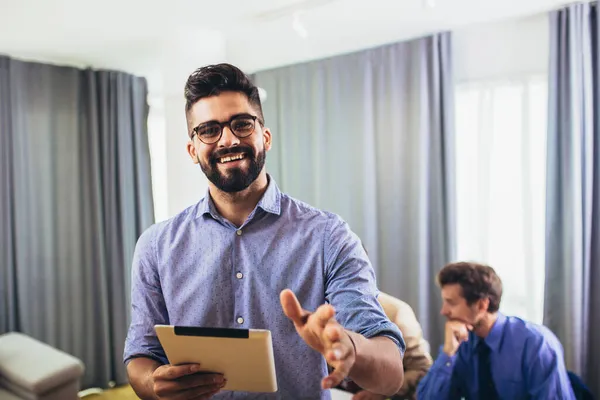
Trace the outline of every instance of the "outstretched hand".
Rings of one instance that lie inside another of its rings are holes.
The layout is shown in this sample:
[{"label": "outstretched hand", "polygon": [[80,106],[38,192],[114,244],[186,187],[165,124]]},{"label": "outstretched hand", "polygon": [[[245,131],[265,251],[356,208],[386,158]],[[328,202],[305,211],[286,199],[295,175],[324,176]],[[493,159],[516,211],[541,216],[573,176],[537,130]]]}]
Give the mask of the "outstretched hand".
[{"label": "outstretched hand", "polygon": [[322,382],[322,388],[327,389],[337,386],[350,372],[356,360],[356,350],[348,332],[335,320],[335,309],[329,304],[322,305],[313,313],[303,309],[293,292],[285,288],[280,295],[280,300],[284,313],[294,324],[296,330],[300,336],[310,347],[323,355],[330,366],[334,368],[331,374],[324,378]]}]

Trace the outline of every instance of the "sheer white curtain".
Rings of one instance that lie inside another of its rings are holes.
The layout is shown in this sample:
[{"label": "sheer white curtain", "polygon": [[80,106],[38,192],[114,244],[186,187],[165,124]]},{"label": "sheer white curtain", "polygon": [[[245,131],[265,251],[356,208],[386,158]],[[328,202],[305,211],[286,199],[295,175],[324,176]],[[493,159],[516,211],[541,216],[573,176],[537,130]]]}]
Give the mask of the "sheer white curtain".
[{"label": "sheer white curtain", "polygon": [[527,76],[508,80],[481,81],[459,84],[456,93],[456,157],[457,179],[457,256],[459,260],[479,261],[491,265],[503,279],[504,293],[501,308],[502,312],[536,322],[542,323],[544,290],[545,181],[547,104],[547,76]]}]

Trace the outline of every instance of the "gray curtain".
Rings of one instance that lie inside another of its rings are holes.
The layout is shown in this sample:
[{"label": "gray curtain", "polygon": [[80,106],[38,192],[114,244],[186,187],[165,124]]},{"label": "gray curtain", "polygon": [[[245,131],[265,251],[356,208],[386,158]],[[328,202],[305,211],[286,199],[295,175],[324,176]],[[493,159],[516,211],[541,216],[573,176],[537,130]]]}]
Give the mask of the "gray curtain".
[{"label": "gray curtain", "polygon": [[263,105],[267,126],[272,129],[274,147],[267,157],[268,169],[285,192],[314,206],[340,214],[363,240],[376,270],[380,289],[407,302],[413,307],[436,354],[443,337],[443,322],[439,315],[441,303],[435,280],[436,272],[453,258],[454,209],[453,176],[453,86],[451,62],[451,35],[444,33],[403,43],[394,44],[342,56],[256,73],[253,78],[256,84],[266,90],[267,98]]},{"label": "gray curtain", "polygon": [[135,243],[140,233],[154,221],[146,120],[148,114],[146,80],[122,73],[86,70],[18,61],[0,56],[0,264],[0,333],[11,331],[23,332],[82,359],[87,369],[82,386],[107,386],[109,382],[124,383],[126,378],[122,355],[129,317],[129,296],[130,266]]},{"label": "gray curtain", "polygon": [[599,56],[599,25],[596,4],[574,4],[551,14],[551,35],[549,93],[549,121],[547,149],[546,272],[544,323],[556,333],[564,346],[567,367],[582,375],[585,381],[592,386],[596,395],[600,396],[600,342],[597,335],[600,330],[600,212],[600,147]]}]

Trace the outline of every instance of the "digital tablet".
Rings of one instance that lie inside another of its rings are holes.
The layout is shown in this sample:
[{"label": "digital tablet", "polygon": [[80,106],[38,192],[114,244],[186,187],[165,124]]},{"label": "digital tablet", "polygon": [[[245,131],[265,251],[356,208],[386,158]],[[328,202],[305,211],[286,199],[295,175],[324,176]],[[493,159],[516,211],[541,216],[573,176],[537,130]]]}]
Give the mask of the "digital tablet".
[{"label": "digital tablet", "polygon": [[155,331],[171,365],[198,363],[202,371],[222,373],[228,381],[222,390],[256,392],[277,392],[277,384],[271,334],[268,330],[220,328],[187,327],[167,325],[155,325]]}]

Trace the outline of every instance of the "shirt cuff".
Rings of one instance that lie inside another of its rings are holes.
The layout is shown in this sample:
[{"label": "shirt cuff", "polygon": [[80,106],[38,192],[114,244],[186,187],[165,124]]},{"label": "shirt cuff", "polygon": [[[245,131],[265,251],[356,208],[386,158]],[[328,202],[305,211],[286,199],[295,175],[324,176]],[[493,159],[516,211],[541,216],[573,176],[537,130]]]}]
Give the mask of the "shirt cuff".
[{"label": "shirt cuff", "polygon": [[441,372],[444,372],[449,374],[452,372],[457,355],[449,356],[443,351],[443,346],[440,346],[439,354],[437,358],[431,368]]},{"label": "shirt cuff", "polygon": [[169,362],[167,358],[157,354],[150,352],[145,351],[141,351],[132,354],[126,355],[124,358],[124,364],[127,366],[132,359],[137,358],[149,358],[154,360],[162,364],[163,365],[169,364]]},{"label": "shirt cuff", "polygon": [[371,338],[375,337],[384,336],[389,338],[395,343],[399,350],[402,358],[403,358],[406,349],[406,345],[403,337],[401,332],[397,326],[391,322],[385,322],[375,329],[362,333],[365,338]]}]

